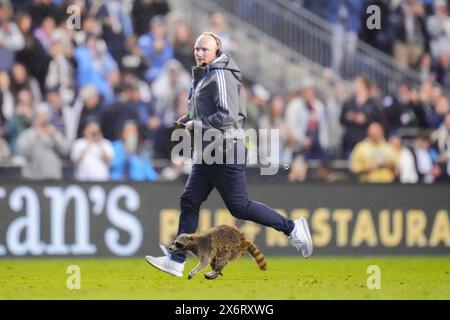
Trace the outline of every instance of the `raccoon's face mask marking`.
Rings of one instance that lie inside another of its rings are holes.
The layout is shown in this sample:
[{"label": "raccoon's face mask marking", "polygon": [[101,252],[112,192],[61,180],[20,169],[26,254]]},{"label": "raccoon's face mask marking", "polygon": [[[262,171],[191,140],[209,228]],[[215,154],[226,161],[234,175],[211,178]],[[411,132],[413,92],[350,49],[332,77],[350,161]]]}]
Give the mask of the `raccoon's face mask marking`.
[{"label": "raccoon's face mask marking", "polygon": [[185,247],[182,243],[176,240],[175,240],[169,248],[168,247],[169,252],[175,252],[181,250],[183,250]]},{"label": "raccoon's face mask marking", "polygon": [[168,249],[169,249],[169,252],[175,252],[181,250],[186,250],[190,239],[191,239],[191,237],[187,235],[182,234],[176,238],[172,244]]},{"label": "raccoon's face mask marking", "polygon": [[174,244],[177,249],[184,249],[184,245],[178,241],[174,241],[176,242]]}]

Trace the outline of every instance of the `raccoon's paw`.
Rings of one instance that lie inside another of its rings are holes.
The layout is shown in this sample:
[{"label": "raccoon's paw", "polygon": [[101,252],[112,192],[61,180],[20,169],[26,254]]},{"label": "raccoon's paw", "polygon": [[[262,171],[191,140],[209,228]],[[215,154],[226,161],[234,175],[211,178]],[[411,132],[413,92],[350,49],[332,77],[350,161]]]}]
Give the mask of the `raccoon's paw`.
[{"label": "raccoon's paw", "polygon": [[220,275],[224,275],[219,271],[214,271],[214,270],[204,274],[204,276],[206,279],[211,280],[215,279]]}]

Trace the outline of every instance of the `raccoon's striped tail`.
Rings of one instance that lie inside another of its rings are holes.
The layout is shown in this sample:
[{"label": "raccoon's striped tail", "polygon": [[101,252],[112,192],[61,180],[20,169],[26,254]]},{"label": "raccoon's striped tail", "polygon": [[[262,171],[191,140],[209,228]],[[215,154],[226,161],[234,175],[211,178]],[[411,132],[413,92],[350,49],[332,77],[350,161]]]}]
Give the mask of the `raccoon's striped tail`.
[{"label": "raccoon's striped tail", "polygon": [[247,248],[248,252],[253,256],[256,262],[261,270],[265,270],[267,269],[267,265],[264,257],[260,250],[250,241],[246,240]]}]

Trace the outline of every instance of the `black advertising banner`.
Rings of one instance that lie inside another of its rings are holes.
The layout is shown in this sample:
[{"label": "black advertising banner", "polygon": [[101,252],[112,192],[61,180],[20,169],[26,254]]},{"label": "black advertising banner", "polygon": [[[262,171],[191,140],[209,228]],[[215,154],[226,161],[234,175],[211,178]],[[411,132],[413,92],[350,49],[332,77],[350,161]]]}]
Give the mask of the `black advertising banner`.
[{"label": "black advertising banner", "polygon": [[[29,183],[5,183],[0,186],[0,256],[143,256],[149,254],[160,254],[158,243],[169,244],[177,232],[179,213],[179,197],[183,189],[182,183],[71,183],[33,182]],[[450,185],[424,185],[298,184],[271,183],[267,184],[248,184],[249,199],[265,203],[289,218],[306,217],[311,229],[316,255],[426,255],[450,253]],[[252,222],[237,220],[229,213],[217,192],[213,192],[200,211],[199,232],[220,224],[235,224],[257,243],[265,255],[294,255],[298,254],[283,234]]]}]

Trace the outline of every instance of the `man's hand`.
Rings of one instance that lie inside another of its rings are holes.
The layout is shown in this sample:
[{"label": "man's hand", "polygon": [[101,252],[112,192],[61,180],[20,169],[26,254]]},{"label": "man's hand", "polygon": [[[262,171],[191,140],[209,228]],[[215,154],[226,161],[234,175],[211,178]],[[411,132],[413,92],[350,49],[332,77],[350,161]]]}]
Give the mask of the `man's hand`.
[{"label": "man's hand", "polygon": [[181,117],[175,122],[180,123],[186,124],[189,120],[189,119],[187,115],[185,115]]},{"label": "man's hand", "polygon": [[364,125],[367,121],[367,117],[364,113],[360,112],[357,112],[354,116],[354,122],[360,125]]},{"label": "man's hand", "polygon": [[186,128],[186,125],[189,119],[187,115],[180,117],[179,119],[175,121],[174,126],[175,124],[175,129],[184,128]]},{"label": "man's hand", "polygon": [[190,132],[194,130],[194,124],[193,120],[191,120],[187,122],[185,126],[185,129]]},{"label": "man's hand", "polygon": [[55,136],[57,133],[57,129],[52,124],[48,124],[46,127],[46,131],[48,135],[53,136]]},{"label": "man's hand", "polygon": [[345,119],[350,122],[354,122],[355,114],[353,111],[349,111],[345,113]]},{"label": "man's hand", "polygon": [[312,142],[310,138],[305,138],[304,142],[303,143],[303,149],[305,150],[309,150],[311,148],[312,144]]}]

